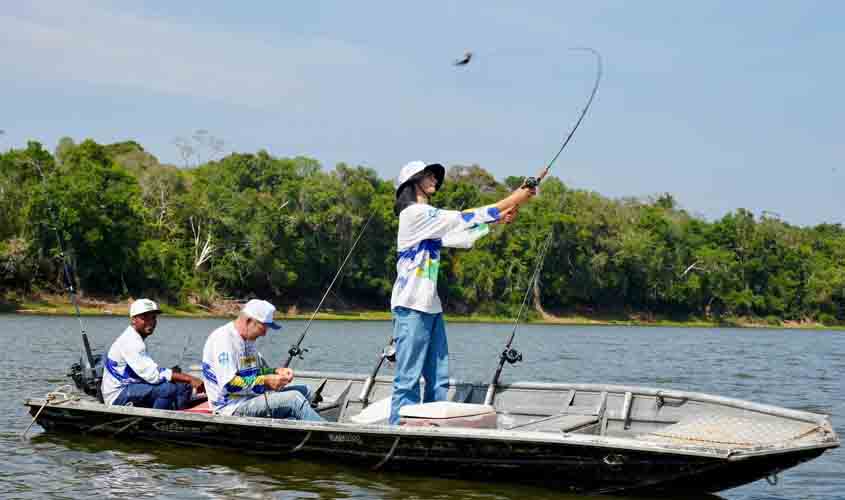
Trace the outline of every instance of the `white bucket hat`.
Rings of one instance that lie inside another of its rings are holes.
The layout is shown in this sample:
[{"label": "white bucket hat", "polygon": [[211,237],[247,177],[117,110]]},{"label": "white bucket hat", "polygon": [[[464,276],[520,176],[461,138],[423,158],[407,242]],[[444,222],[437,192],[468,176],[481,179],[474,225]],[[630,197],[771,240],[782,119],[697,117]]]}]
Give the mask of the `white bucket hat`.
[{"label": "white bucket hat", "polygon": [[274,315],[276,308],[270,303],[264,300],[252,299],[245,304],[240,312],[255,320],[264,324],[269,328],[274,330],[278,330],[282,328],[280,325],[274,322]]},{"label": "white bucket hat", "polygon": [[161,313],[160,309],[156,303],[149,299],[143,298],[134,301],[131,305],[129,314],[130,318],[151,311]]},{"label": "white bucket hat", "polygon": [[402,167],[397,181],[396,192],[397,197],[403,185],[413,180],[419,174],[426,170],[430,170],[435,176],[437,180],[436,189],[439,190],[445,178],[445,169],[441,164],[437,163],[427,164],[422,161],[412,161]]}]

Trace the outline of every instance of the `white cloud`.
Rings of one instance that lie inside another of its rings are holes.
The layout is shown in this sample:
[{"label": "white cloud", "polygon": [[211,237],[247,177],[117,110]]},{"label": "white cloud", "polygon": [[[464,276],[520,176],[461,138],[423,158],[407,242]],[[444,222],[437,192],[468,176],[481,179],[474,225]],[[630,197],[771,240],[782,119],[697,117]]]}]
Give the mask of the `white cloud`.
[{"label": "white cloud", "polygon": [[66,80],[221,100],[237,105],[260,106],[281,99],[309,99],[310,87],[333,72],[342,71],[346,67],[366,64],[366,58],[360,48],[332,39],[286,40],[283,47],[242,32],[235,34],[168,20],[110,11],[101,5],[60,2],[39,2],[36,6],[22,7],[20,13],[0,15],[0,32],[8,78],[17,76],[21,81],[61,82]]}]

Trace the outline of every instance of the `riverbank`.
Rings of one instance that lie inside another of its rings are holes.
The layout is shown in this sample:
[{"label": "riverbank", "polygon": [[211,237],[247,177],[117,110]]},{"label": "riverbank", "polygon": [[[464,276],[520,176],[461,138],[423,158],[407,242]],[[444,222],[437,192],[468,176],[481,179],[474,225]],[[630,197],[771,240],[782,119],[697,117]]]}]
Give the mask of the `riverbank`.
[{"label": "riverbank", "polygon": [[[845,326],[829,325],[808,321],[802,322],[755,318],[728,317],[717,321],[698,318],[669,318],[658,315],[622,311],[614,313],[570,312],[551,314],[547,312],[542,316],[535,314],[525,322],[533,324],[560,325],[611,325],[710,328],[720,327],[810,329],[845,330]],[[0,298],[0,313],[40,315],[75,315],[75,308],[66,295],[39,294],[35,296],[8,298]],[[196,318],[222,318],[235,317],[241,302],[233,300],[222,300],[210,306],[195,304],[176,306],[160,303],[164,316]],[[80,314],[84,316],[127,316],[130,302],[100,298],[84,297],[79,299]],[[315,318],[325,320],[389,321],[391,316],[388,310],[352,310],[342,311],[324,308]],[[469,323],[511,323],[514,319],[510,317],[483,315],[464,315],[449,313],[448,322]],[[302,311],[295,306],[281,307],[276,316],[284,320],[308,320],[313,310]]]}]

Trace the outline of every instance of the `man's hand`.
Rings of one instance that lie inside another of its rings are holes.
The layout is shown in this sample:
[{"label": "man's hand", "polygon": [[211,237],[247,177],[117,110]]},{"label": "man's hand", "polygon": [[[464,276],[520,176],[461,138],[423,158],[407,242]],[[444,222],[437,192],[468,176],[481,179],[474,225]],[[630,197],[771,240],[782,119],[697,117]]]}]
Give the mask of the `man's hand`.
[{"label": "man's hand", "polygon": [[264,375],[264,383],[265,387],[273,391],[277,391],[284,387],[287,383],[282,376],[278,375]]},{"label": "man's hand", "polygon": [[294,378],[294,373],[292,369],[288,368],[276,368],[276,374],[280,376],[285,382],[285,384],[289,384]]},{"label": "man's hand", "polygon": [[501,213],[501,217],[499,221],[504,224],[508,224],[512,223],[515,219],[517,215],[518,211],[518,206],[515,206],[506,210]]},{"label": "man's hand", "polygon": [[171,382],[178,383],[190,384],[194,390],[198,393],[204,393],[205,391],[203,380],[197,377],[190,375],[186,373],[178,372],[171,372]]},{"label": "man's hand", "polygon": [[205,393],[204,381],[196,377],[191,376],[191,380],[190,383],[193,388],[197,394],[200,394]]},{"label": "man's hand", "polygon": [[274,375],[264,375],[265,386],[270,389],[276,391],[286,386],[293,380],[294,376],[293,370],[289,368],[277,368]]}]

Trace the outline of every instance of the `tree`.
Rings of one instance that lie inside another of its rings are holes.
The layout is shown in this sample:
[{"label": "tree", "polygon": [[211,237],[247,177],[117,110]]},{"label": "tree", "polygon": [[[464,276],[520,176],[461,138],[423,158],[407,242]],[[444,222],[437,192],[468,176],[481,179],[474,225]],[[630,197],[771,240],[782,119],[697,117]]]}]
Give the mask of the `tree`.
[{"label": "tree", "polygon": [[143,279],[137,272],[137,247],[144,233],[142,209],[137,181],[123,169],[110,160],[102,146],[88,140],[68,152],[63,164],[57,167],[44,184],[35,188],[25,210],[26,217],[33,223],[34,236],[41,249],[48,249],[51,257],[58,258],[58,248],[54,228],[58,229],[66,245],[66,250],[77,271],[79,289],[108,293],[125,293],[142,285]]}]

